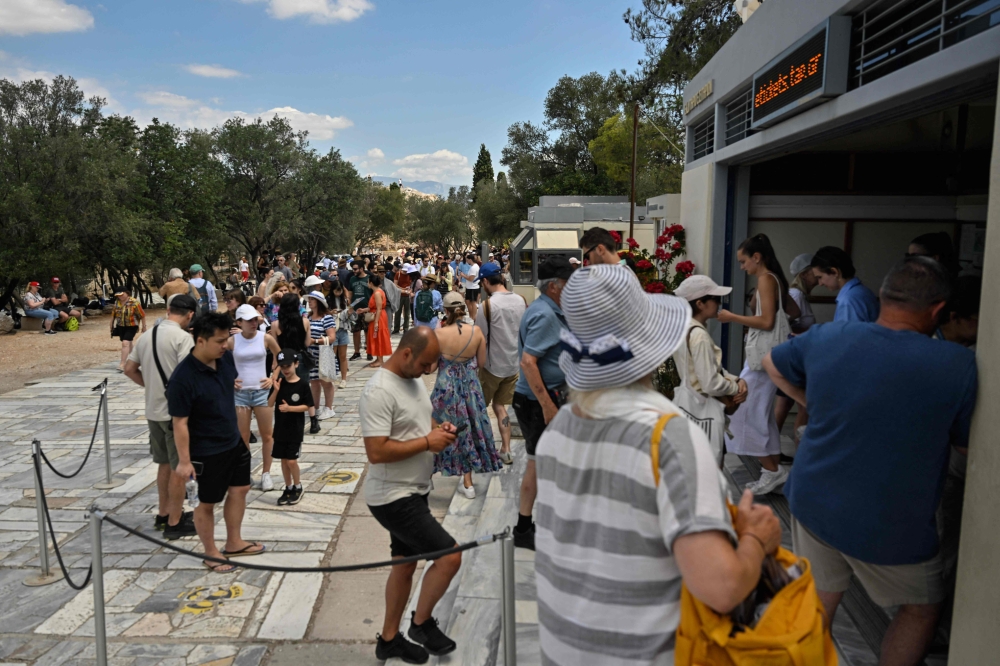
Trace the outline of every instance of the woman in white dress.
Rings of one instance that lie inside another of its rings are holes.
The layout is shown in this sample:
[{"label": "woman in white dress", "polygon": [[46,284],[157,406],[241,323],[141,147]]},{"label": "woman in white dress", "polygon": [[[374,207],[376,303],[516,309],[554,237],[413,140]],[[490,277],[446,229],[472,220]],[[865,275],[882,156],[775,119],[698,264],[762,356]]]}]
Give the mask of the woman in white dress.
[{"label": "woman in white dress", "polygon": [[775,344],[784,340],[785,334],[778,334],[779,330],[789,331],[786,311],[794,319],[800,315],[798,307],[788,294],[787,280],[767,235],[757,234],[739,245],[737,256],[741,269],[757,280],[757,288],[752,302],[755,308],[755,315],[738,315],[724,309],[719,311],[718,317],[721,323],[736,323],[748,328],[747,342],[748,358],[739,377],[746,382],[749,391],[746,403],[731,417],[730,428],[731,436],[726,436],[726,447],[729,452],[757,457],[763,468],[761,478],[747,486],[757,495],[769,494],[787,480],[788,468],[780,466],[780,437],[774,414],[774,405],[777,388],[762,368],[751,369],[750,351],[759,353],[761,341],[770,337]]}]

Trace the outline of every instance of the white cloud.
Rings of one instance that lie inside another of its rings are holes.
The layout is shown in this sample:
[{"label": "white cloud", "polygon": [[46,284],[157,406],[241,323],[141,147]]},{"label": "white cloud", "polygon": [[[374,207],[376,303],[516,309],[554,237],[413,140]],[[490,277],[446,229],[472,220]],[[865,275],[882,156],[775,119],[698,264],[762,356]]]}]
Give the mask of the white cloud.
[{"label": "white cloud", "polygon": [[328,115],[304,112],[291,107],[279,107],[267,111],[260,115],[266,119],[270,118],[276,115],[287,119],[295,130],[304,130],[309,132],[309,137],[316,140],[329,140],[334,138],[335,132],[353,126],[353,122],[347,118],[342,116],[332,117]]},{"label": "white cloud", "polygon": [[328,140],[333,139],[337,131],[353,126],[353,122],[346,117],[304,112],[292,107],[277,107],[261,113],[249,113],[242,111],[221,109],[187,97],[166,91],[154,91],[137,94],[149,107],[135,110],[132,115],[141,122],[146,122],[153,117],[176,124],[184,128],[194,128],[209,129],[219,125],[232,118],[243,118],[248,120],[258,117],[268,120],[276,115],[285,118],[295,130],[304,130],[309,132],[309,138],[316,140]]},{"label": "white cloud", "polygon": [[366,12],[375,8],[369,0],[239,0],[245,3],[267,2],[268,6],[268,13],[273,17],[280,20],[288,19],[300,16],[307,16],[310,22],[324,24],[353,21],[361,17]]},{"label": "white cloud", "polygon": [[472,171],[468,158],[452,151],[442,149],[435,152],[426,154],[413,154],[400,159],[393,160],[392,164],[399,168],[391,175],[400,177],[406,180],[432,180],[445,182],[468,179]]},{"label": "white cloud", "polygon": [[94,21],[92,14],[84,8],[67,3],[63,0],[1,0],[0,5],[0,33],[22,36],[34,33],[54,33],[86,30],[93,27]]},{"label": "white cloud", "polygon": [[185,109],[197,106],[199,102],[186,97],[165,91],[155,91],[138,93],[137,96],[151,106],[178,109]]},{"label": "white cloud", "polygon": [[190,64],[183,66],[185,70],[194,75],[211,78],[231,78],[243,76],[241,72],[218,65],[212,64]]},{"label": "white cloud", "polygon": [[367,156],[369,160],[376,161],[380,161],[384,160],[385,156],[383,151],[377,147],[367,150]]}]

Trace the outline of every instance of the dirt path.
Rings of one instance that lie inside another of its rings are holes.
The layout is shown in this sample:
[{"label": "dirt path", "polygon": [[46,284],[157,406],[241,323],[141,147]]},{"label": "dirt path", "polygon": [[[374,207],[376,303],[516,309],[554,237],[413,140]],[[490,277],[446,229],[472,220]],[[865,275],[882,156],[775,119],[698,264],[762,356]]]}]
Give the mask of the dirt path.
[{"label": "dirt path", "polygon": [[119,360],[121,346],[119,340],[110,338],[108,315],[89,319],[77,332],[61,332],[54,336],[46,336],[40,331],[20,331],[12,335],[0,335],[0,394],[24,387],[26,382],[63,374],[70,371]]}]

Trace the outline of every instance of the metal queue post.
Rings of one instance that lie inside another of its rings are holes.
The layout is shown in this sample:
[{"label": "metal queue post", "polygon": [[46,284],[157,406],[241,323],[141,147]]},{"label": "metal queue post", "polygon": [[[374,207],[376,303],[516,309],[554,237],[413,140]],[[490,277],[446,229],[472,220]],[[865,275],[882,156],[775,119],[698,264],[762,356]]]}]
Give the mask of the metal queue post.
[{"label": "metal queue post", "polygon": [[103,422],[104,445],[106,478],[105,482],[94,483],[94,488],[99,489],[111,489],[122,485],[124,481],[112,478],[110,439],[110,425],[108,407],[108,381],[106,377],[105,380],[97,387],[93,390],[101,389],[101,410],[100,417]]},{"label": "metal queue post", "polygon": [[514,547],[513,536],[509,527],[500,540],[502,575],[501,579],[502,591],[502,639],[504,658],[504,666],[516,666],[517,661],[516,652],[515,568]]},{"label": "metal queue post", "polygon": [[[47,534],[45,526],[45,513],[42,501],[42,496],[44,492],[40,478],[33,470],[38,525],[39,555],[41,571],[40,575],[30,577],[24,580],[23,584],[30,587],[37,587],[51,584],[63,579],[61,571],[51,572],[47,540]],[[35,439],[32,443],[32,453],[34,459],[40,455],[40,443]]]}]

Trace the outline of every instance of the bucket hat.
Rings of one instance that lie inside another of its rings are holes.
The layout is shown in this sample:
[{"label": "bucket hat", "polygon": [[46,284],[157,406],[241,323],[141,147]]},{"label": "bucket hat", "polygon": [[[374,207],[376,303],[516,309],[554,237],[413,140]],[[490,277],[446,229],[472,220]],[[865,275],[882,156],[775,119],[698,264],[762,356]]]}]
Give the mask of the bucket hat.
[{"label": "bucket hat", "polygon": [[674,294],[678,297],[688,302],[701,299],[707,296],[718,296],[720,297],[728,295],[732,292],[732,287],[717,285],[710,277],[703,275],[692,275],[684,279],[682,283],[675,289]]},{"label": "bucket hat", "polygon": [[320,292],[316,291],[313,291],[306,294],[306,298],[312,298],[322,303],[325,308],[329,307],[327,301],[324,295]]},{"label": "bucket hat", "polygon": [[321,276],[310,275],[305,279],[304,284],[305,287],[311,287],[322,284],[324,280]]},{"label": "bucket hat", "polygon": [[577,391],[626,386],[651,373],[665,361],[682,344],[691,313],[689,303],[672,295],[646,293],[632,271],[620,265],[595,265],[577,269],[562,292],[560,305],[570,329],[561,331],[562,353],[558,362],[569,386]]}]

